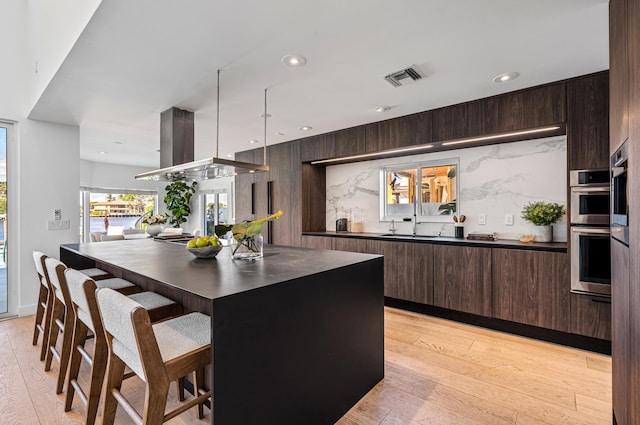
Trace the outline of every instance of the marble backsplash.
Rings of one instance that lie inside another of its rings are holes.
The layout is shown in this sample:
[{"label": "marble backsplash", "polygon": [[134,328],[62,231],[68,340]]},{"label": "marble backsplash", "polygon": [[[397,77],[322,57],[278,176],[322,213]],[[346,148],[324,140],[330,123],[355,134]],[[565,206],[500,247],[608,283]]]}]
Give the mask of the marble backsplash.
[{"label": "marble backsplash", "polygon": [[[517,239],[523,234],[534,233],[533,226],[520,217],[523,206],[532,201],[548,201],[567,205],[567,185],[566,136],[558,136],[548,138],[393,158],[330,166],[326,170],[327,203],[326,230],[335,230],[335,222],[339,209],[360,209],[364,215],[363,232],[387,233],[391,222],[380,222],[380,167],[450,158],[459,158],[460,168],[457,179],[459,194],[459,213],[468,216],[464,228],[465,237],[469,232],[496,233],[500,239]],[[454,221],[450,223],[418,223],[417,234],[454,236]],[[566,241],[566,216],[554,226],[553,241]],[[396,222],[397,233],[412,233],[412,223]],[[513,225],[505,225],[505,214],[513,214]],[[482,213],[486,218],[486,225],[479,225],[479,217]]]}]

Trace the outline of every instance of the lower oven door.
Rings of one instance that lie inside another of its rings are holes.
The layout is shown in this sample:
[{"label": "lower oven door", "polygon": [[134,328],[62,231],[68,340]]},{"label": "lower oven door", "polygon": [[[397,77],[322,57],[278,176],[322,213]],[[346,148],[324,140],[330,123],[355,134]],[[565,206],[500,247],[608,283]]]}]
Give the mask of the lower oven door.
[{"label": "lower oven door", "polygon": [[610,232],[609,228],[599,227],[581,227],[573,226],[571,230],[571,288],[572,292],[607,295],[611,295],[610,238]]}]

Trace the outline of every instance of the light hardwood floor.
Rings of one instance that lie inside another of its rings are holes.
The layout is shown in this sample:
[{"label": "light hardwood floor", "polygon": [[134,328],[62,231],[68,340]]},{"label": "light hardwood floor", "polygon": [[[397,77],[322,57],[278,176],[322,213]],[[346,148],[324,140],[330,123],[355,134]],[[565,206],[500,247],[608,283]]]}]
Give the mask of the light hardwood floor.
[{"label": "light hardwood floor", "polygon": [[[385,313],[385,378],[339,421],[338,425],[500,425],[505,424],[528,425],[594,425],[611,424],[611,357],[394,309],[386,308]],[[64,395],[55,396],[54,386],[57,369],[45,373],[39,359],[39,348],[31,346],[33,316],[0,322],[0,424],[81,424],[83,408],[77,399],[70,413],[63,412]],[[210,417],[198,422],[193,408],[168,424],[208,424]],[[138,401],[142,407],[143,385],[136,377],[125,382],[124,390],[138,395]],[[119,409],[116,424],[129,424],[129,418]],[[170,404],[175,405],[175,388],[170,390]],[[80,376],[86,376],[86,367]]]}]

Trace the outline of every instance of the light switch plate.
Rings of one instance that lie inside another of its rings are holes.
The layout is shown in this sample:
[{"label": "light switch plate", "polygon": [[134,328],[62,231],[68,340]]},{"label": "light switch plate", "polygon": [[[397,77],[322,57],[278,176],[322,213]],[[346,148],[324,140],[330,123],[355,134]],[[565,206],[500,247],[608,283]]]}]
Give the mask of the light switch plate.
[{"label": "light switch plate", "polygon": [[479,216],[478,223],[481,225],[486,225],[486,215],[484,214],[480,214]]},{"label": "light switch plate", "polygon": [[506,214],[505,213],[504,220],[504,224],[509,226],[513,225],[513,221],[514,219],[513,214],[508,214],[510,213]]}]

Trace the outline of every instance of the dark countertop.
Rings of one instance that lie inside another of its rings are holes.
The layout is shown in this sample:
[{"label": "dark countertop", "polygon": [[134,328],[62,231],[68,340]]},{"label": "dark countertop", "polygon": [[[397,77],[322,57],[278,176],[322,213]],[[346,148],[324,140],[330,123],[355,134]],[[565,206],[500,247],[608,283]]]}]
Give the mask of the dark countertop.
[{"label": "dark countertop", "polygon": [[184,245],[146,239],[148,240],[134,240],[62,245],[61,249],[66,249],[99,262],[112,265],[152,279],[208,299],[214,299],[335,269],[381,257],[378,255],[315,250],[271,245],[265,245],[263,258],[255,261],[231,260],[228,246],[222,250],[215,259],[197,259],[187,251]]},{"label": "dark countertop", "polygon": [[525,243],[515,240],[503,240],[489,241],[461,239],[451,237],[409,236],[404,236],[398,235],[391,237],[387,236],[383,236],[379,233],[356,233],[344,232],[327,231],[323,232],[303,232],[302,234],[306,236],[318,236],[342,238],[373,239],[373,240],[396,241],[422,243],[428,243],[444,245],[476,246],[478,247],[499,248],[529,250],[556,252],[567,252],[567,242],[555,242],[547,243],[533,242]]}]

